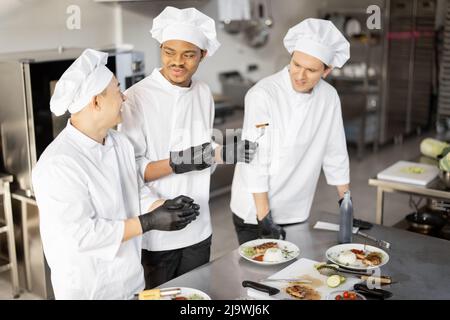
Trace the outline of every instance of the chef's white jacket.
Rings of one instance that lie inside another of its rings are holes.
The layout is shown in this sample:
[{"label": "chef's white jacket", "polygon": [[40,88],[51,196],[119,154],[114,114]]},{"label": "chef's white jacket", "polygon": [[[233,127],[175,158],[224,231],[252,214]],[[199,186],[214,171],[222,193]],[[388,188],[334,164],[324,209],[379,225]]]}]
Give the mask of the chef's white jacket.
[{"label": "chef's white jacket", "polygon": [[[190,87],[180,87],[172,84],[161,74],[159,69],[154,69],[153,73],[130,88],[125,92],[127,99],[123,108],[123,121],[118,129],[127,135],[134,147],[141,174],[144,178],[145,169],[148,163],[168,159],[170,151],[179,151],[211,141],[214,116],[214,102],[209,87],[203,82],[193,79]],[[143,248],[152,251],[159,251],[172,250],[187,247],[198,243],[208,238],[212,232],[209,207],[209,196],[211,168],[182,174],[172,174],[147,184],[153,193],[161,198],[168,199],[183,195],[193,198],[200,206],[200,214],[198,218],[182,230],[169,232],[153,230],[143,235]]]},{"label": "chef's white jacket", "polygon": [[156,199],[144,185],[137,172],[133,148],[125,136],[110,129],[103,145],[86,136],[69,123],[66,127],[44,151],[32,173],[33,186],[40,214],[40,231],[45,255],[51,271],[51,279],[56,299],[130,299],[135,294],[144,289],[144,277],[141,262],[141,236],[137,237],[122,243],[124,232],[124,220],[134,217],[147,210]]},{"label": "chef's white jacket", "polygon": [[[274,221],[278,224],[289,224],[304,222],[309,216],[321,168],[323,168],[328,184],[337,186],[349,184],[349,163],[339,97],[335,89],[324,80],[320,80],[311,93],[298,93],[293,89],[287,67],[281,71],[258,82],[247,94],[245,100],[245,114],[242,138],[252,141],[258,140],[259,146],[255,159],[249,164],[238,164],[235,171],[232,188],[231,210],[248,224],[256,224],[256,209],[252,194],[268,192],[270,206]],[[269,123],[264,132],[255,125]]]}]

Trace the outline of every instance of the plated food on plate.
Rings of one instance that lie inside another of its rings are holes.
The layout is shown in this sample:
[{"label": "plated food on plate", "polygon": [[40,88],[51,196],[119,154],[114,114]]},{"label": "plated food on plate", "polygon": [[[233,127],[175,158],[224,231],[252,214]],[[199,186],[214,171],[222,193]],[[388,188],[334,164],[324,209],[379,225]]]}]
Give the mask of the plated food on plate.
[{"label": "plated food on plate", "polygon": [[327,300],[366,300],[366,298],[362,295],[356,292],[352,291],[334,291],[328,295]]},{"label": "plated food on plate", "polygon": [[193,293],[195,294],[185,295],[178,295],[171,298],[173,300],[205,300],[204,296],[197,294]]},{"label": "plated food on plate", "polygon": [[287,294],[296,299],[301,300],[321,300],[321,294],[311,286],[310,285],[302,284],[295,284],[297,285],[292,285],[288,287],[285,289]]},{"label": "plated food on plate", "polygon": [[364,265],[369,266],[379,266],[382,262],[382,254],[379,252],[371,252],[355,249],[350,249],[352,250],[347,250],[340,253],[338,257],[339,262],[345,265],[353,265],[360,262]]},{"label": "plated food on plate", "polygon": [[340,266],[347,268],[361,270],[367,270],[380,267],[388,262],[389,258],[388,254],[384,251],[378,248],[371,246],[360,244],[344,244],[342,245],[335,246],[327,250],[326,255],[327,259]]},{"label": "plated food on plate", "polygon": [[283,263],[291,260],[295,258],[299,255],[299,251],[298,247],[291,243],[286,241],[278,240],[270,240],[260,239],[258,240],[250,241],[240,246],[239,251],[241,256],[246,259],[253,262],[261,264],[274,264]]}]

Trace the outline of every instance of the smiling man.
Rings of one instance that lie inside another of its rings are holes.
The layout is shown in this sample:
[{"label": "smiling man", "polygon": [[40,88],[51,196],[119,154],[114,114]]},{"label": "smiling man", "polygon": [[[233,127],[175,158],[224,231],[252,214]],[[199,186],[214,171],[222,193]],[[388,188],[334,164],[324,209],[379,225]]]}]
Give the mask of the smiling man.
[{"label": "smiling man", "polygon": [[130,299],[144,288],[143,268],[140,263],[141,251],[141,235],[151,230],[178,231],[196,219],[199,207],[189,197],[181,196],[171,200],[158,200],[143,183],[138,174],[132,145],[124,135],[111,129],[121,122],[122,103],[126,99],[120,90],[118,81],[106,65],[108,54],[87,48],[63,74],[57,84],[49,106],[56,117],[69,111],[71,115],[66,127],[45,150],[33,170],[32,179],[39,212],[39,223],[45,256],[51,271],[51,280],[56,299]]},{"label": "smiling man", "polygon": [[[321,168],[323,168],[328,184],[336,186],[340,200],[349,189],[349,164],[339,98],[335,89],[323,80],[331,71],[333,67],[341,68],[350,57],[349,43],[334,25],[329,21],[317,19],[307,19],[289,30],[284,40],[285,47],[291,55],[291,60],[288,66],[279,72],[260,81],[246,94],[243,138],[253,141],[258,140],[259,146],[256,158],[251,164],[238,164],[233,180],[231,206],[235,226],[239,242],[243,243],[260,237],[265,238],[284,239],[286,235],[282,225],[301,223],[308,219]],[[270,124],[264,129],[259,128],[260,124]]]},{"label": "smiling man", "polygon": [[181,10],[173,7],[168,7],[154,19],[151,34],[160,44],[161,68],[154,69],[151,75],[129,89],[126,93],[128,97],[120,130],[127,135],[134,146],[141,173],[150,188],[159,196],[177,194],[182,190],[188,196],[193,196],[200,206],[200,215],[196,221],[178,232],[151,231],[143,237],[143,246],[142,263],[144,267],[147,288],[152,288],[208,262],[210,256],[211,236],[212,232],[209,208],[209,197],[211,166],[215,163],[235,163],[239,161],[249,161],[254,151],[254,145],[241,141],[229,146],[217,146],[212,140],[212,133],[214,114],[214,102],[209,88],[205,83],[192,78],[203,59],[213,55],[220,45],[217,40],[214,20],[193,8]]}]

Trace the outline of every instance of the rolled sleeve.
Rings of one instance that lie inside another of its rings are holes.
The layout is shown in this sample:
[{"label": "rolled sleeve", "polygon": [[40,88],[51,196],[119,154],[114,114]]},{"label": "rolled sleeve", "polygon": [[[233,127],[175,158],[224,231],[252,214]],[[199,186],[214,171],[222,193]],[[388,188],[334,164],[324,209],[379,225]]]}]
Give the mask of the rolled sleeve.
[{"label": "rolled sleeve", "polygon": [[324,159],[323,162],[323,169],[328,184],[334,186],[345,185],[350,183],[349,159],[347,149],[345,133],[343,123],[341,107],[339,97],[336,95],[334,111],[333,112],[333,119]]},{"label": "rolled sleeve", "polygon": [[33,172],[33,184],[42,222],[41,230],[47,230],[51,228],[58,228],[51,231],[58,236],[50,241],[61,241],[68,244],[68,250],[74,250],[80,253],[84,253],[104,260],[111,261],[116,257],[122,242],[124,231],[124,221],[104,219],[99,216],[92,204],[87,183],[75,164],[65,159],[50,162],[39,170]]}]

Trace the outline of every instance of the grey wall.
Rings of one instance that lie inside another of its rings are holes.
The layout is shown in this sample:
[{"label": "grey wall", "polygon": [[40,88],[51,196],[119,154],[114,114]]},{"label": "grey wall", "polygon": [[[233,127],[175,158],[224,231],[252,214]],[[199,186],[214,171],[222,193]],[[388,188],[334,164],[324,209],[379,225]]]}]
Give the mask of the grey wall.
[{"label": "grey wall", "polygon": [[[119,24],[120,20],[117,9],[113,6],[105,6],[90,0],[0,0],[0,53],[58,48],[58,46],[79,47],[102,47],[116,44],[116,36],[121,33]],[[65,11],[69,5],[78,5],[81,10],[81,30],[69,30],[66,26],[66,20],[69,16]]]}]

